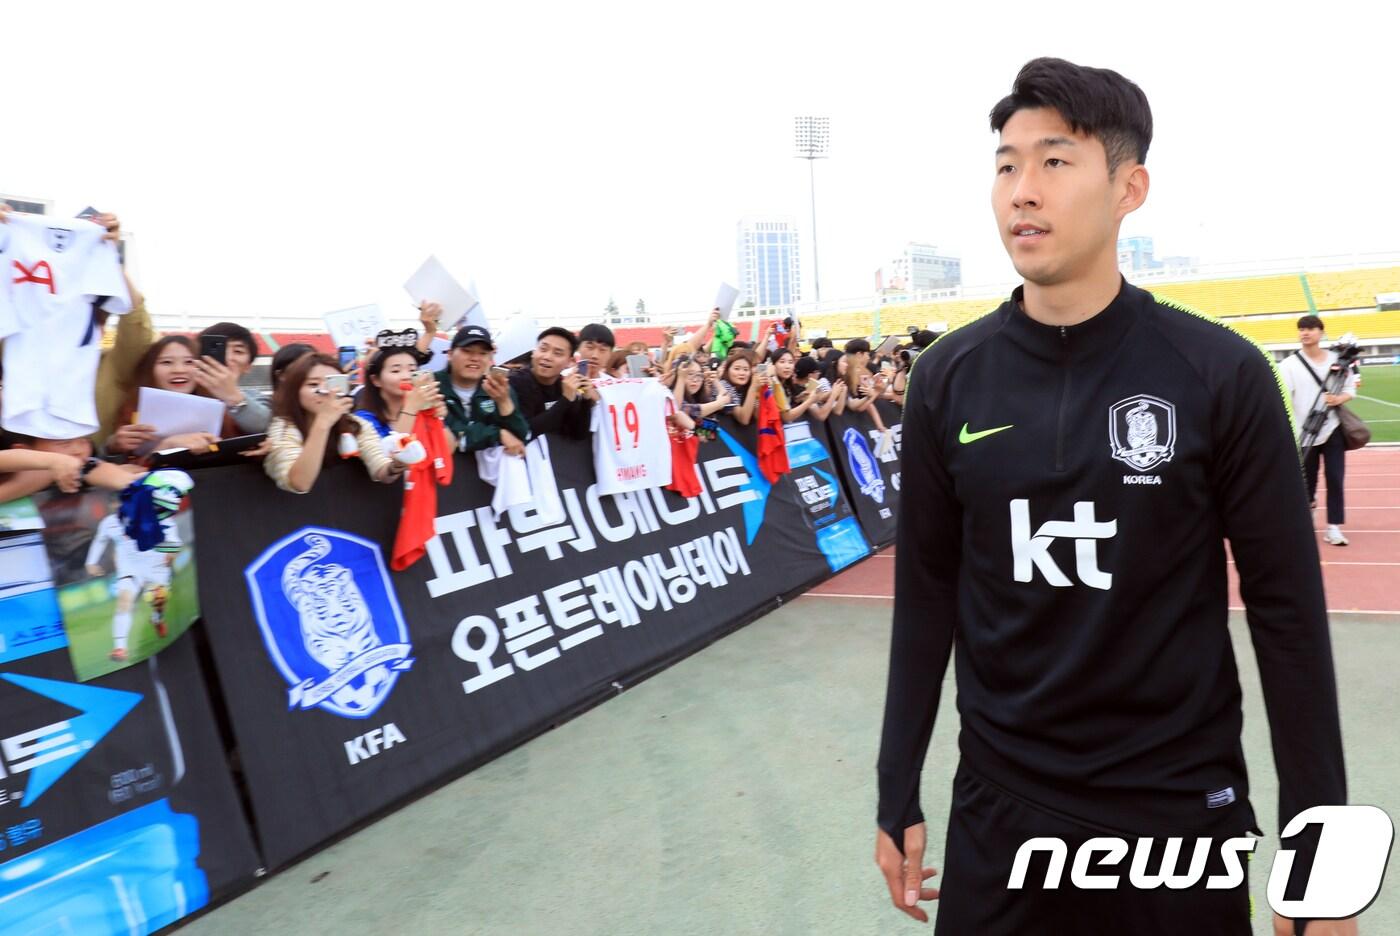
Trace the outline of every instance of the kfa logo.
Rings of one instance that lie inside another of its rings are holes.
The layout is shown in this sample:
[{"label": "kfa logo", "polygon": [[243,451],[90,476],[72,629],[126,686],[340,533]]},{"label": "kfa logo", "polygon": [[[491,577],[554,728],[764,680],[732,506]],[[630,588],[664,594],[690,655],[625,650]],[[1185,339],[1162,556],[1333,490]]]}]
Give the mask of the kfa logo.
[{"label": "kfa logo", "polygon": [[353,766],[367,759],[374,757],[393,746],[406,742],[406,738],[393,722],[382,727],[374,729],[344,743],[348,763]]},{"label": "kfa logo", "polygon": [[56,227],[48,227],[46,233],[46,240],[49,247],[56,253],[63,253],[71,244],[73,233],[71,229]]},{"label": "kfa logo", "polygon": [[141,701],[141,694],[13,674],[0,674],[0,679],[78,711],[78,715],[0,739],[0,779],[28,772],[30,777],[20,806],[29,806],[81,759]]},{"label": "kfa logo", "polygon": [[413,665],[406,626],[378,546],[353,534],[307,526],[270,547],[244,571],[254,608],[269,655],[289,685],[289,708],[319,708],[341,717],[368,718],[386,701],[400,673]]},{"label": "kfa logo", "polygon": [[1074,521],[1046,521],[1032,534],[1028,499],[1011,500],[1010,509],[1014,580],[1020,583],[1032,582],[1036,568],[1054,587],[1069,587],[1074,584],[1062,571],[1050,553],[1050,546],[1058,538],[1073,539],[1075,544],[1076,571],[1083,584],[1099,590],[1108,590],[1112,585],[1112,575],[1098,569],[1097,541],[1111,538],[1116,535],[1116,520],[1096,521],[1094,502],[1084,501],[1074,503]]},{"label": "kfa logo", "polygon": [[1140,472],[1146,472],[1172,459],[1176,440],[1175,409],[1173,403],[1148,395],[1137,395],[1114,404],[1109,410],[1109,432],[1112,457]]},{"label": "kfa logo", "polygon": [[845,430],[843,439],[847,452],[848,463],[854,480],[861,493],[873,499],[877,503],[883,503],[885,487],[878,464],[860,431],[853,427]]}]

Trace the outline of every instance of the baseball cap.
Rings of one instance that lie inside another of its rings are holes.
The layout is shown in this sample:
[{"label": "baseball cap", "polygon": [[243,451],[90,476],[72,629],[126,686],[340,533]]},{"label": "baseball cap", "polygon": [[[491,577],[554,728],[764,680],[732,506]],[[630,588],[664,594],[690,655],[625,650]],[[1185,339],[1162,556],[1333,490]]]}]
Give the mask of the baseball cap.
[{"label": "baseball cap", "polygon": [[463,348],[473,344],[484,344],[494,350],[494,344],[489,333],[485,328],[475,325],[465,325],[457,331],[452,340],[451,345],[452,349]]},{"label": "baseball cap", "polygon": [[614,347],[614,334],[607,326],[599,323],[592,323],[584,326],[578,334],[578,342],[592,341],[610,348]]}]

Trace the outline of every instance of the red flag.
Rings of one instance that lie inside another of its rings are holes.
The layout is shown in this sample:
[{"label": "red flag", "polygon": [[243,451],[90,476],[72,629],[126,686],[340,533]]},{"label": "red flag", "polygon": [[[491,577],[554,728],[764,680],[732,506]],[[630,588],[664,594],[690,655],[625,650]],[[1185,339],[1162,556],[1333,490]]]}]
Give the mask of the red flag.
[{"label": "red flag", "polygon": [[787,455],[781,415],[771,387],[764,387],[761,394],[758,415],[758,461],[761,472],[769,483],[775,483],[779,476],[791,472]]},{"label": "red flag", "polygon": [[701,495],[702,491],[696,472],[696,464],[700,439],[693,434],[676,432],[671,434],[670,441],[672,452],[672,461],[673,477],[667,488],[687,498]]},{"label": "red flag", "polygon": [[450,484],[453,476],[453,450],[446,442],[444,425],[432,410],[420,410],[415,419],[413,434],[424,446],[428,457],[408,468],[404,483],[404,501],[391,559],[391,567],[396,571],[403,571],[424,555],[426,542],[435,535],[436,486]]}]

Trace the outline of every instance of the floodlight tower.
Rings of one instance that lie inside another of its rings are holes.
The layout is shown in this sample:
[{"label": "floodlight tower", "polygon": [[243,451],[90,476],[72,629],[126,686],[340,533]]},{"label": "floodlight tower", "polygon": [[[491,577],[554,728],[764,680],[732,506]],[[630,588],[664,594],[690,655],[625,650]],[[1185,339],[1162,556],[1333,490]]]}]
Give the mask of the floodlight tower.
[{"label": "floodlight tower", "polygon": [[814,164],[817,159],[828,158],[829,142],[829,117],[800,116],[795,118],[795,130],[796,158],[806,159],[809,164],[809,178],[811,193],[813,268],[815,299],[819,307],[820,295],[815,200]]}]

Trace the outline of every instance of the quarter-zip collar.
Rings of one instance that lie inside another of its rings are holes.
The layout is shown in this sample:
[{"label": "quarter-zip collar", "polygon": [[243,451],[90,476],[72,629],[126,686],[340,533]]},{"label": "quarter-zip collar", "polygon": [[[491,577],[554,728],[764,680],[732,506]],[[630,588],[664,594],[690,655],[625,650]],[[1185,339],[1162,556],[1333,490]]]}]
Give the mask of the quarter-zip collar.
[{"label": "quarter-zip collar", "polygon": [[1024,286],[1017,287],[1011,297],[1006,333],[1020,346],[1035,357],[1058,362],[1070,362],[1084,359],[1116,346],[1138,318],[1137,307],[1148,294],[1120,279],[1120,290],[1112,302],[1096,315],[1076,325],[1054,326],[1038,322],[1025,313],[1023,301]]}]

